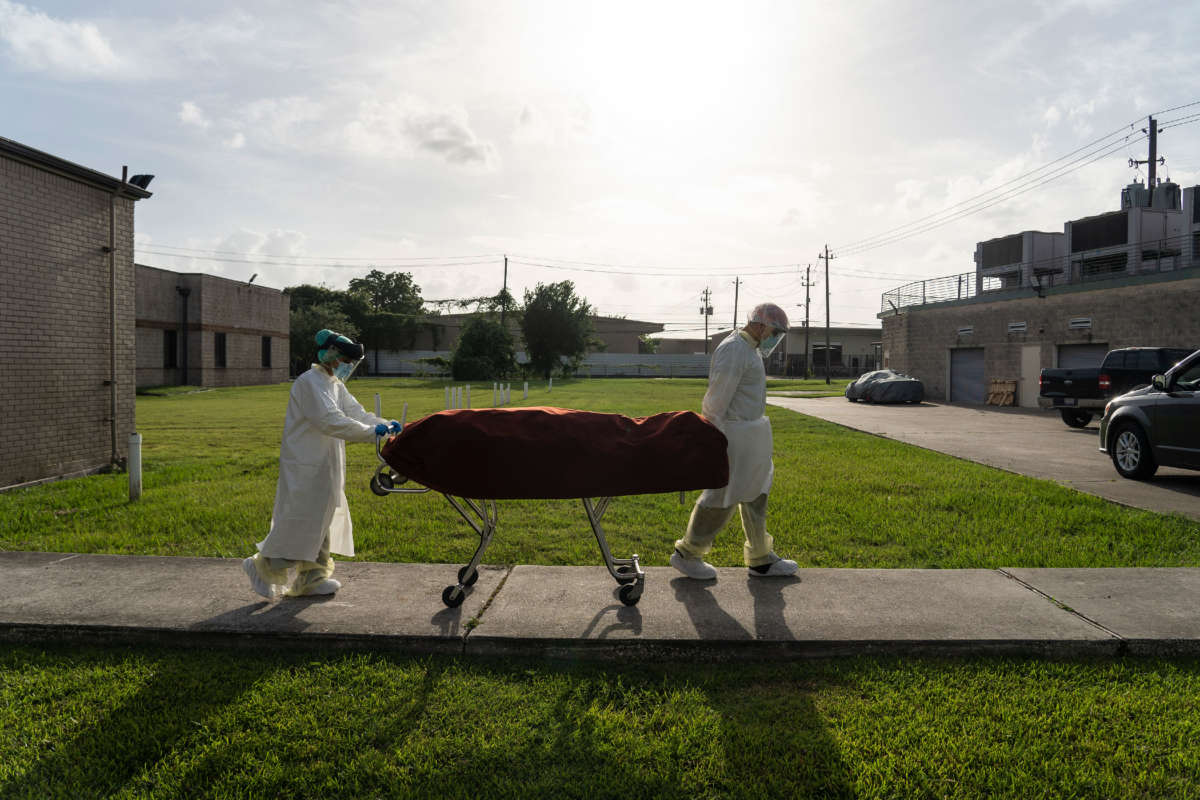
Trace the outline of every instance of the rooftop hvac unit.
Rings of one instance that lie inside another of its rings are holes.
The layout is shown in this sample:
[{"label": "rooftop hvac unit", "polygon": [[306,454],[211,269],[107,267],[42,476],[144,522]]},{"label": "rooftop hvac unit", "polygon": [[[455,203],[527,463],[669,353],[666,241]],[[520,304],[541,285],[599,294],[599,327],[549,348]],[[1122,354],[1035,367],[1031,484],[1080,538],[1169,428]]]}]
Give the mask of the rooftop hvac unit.
[{"label": "rooftop hvac unit", "polygon": [[1092,322],[1091,318],[1080,317],[1069,319],[1068,328],[1074,330],[1090,329],[1092,326]]},{"label": "rooftop hvac unit", "polygon": [[1168,181],[1155,186],[1153,190],[1151,207],[1155,209],[1168,210],[1178,210],[1181,208],[1180,197],[1180,187],[1173,182]]},{"label": "rooftop hvac unit", "polygon": [[1012,322],[1008,323],[1008,333],[1012,334],[1019,333],[1025,333],[1027,330],[1027,323],[1023,321],[1021,322]]},{"label": "rooftop hvac unit", "polygon": [[1123,189],[1121,193],[1121,208],[1126,209],[1134,207],[1147,207],[1150,205],[1151,195],[1150,191],[1141,182],[1133,182]]}]

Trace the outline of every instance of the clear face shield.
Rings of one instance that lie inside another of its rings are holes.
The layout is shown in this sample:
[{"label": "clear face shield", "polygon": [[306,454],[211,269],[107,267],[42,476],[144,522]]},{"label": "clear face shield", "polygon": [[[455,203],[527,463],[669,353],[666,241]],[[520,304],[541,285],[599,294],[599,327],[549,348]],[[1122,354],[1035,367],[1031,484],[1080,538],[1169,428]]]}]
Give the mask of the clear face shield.
[{"label": "clear face shield", "polygon": [[770,334],[764,337],[759,343],[757,348],[763,359],[768,359],[776,348],[784,338],[785,332],[777,329],[771,329]]},{"label": "clear face shield", "polygon": [[350,360],[343,360],[338,362],[333,371],[334,377],[340,380],[344,383],[349,379],[357,367],[364,360],[361,358]]},{"label": "clear face shield", "polygon": [[319,359],[332,371],[334,377],[345,383],[364,359],[365,353],[363,346],[340,336],[336,339],[327,340],[326,347],[319,352]]}]

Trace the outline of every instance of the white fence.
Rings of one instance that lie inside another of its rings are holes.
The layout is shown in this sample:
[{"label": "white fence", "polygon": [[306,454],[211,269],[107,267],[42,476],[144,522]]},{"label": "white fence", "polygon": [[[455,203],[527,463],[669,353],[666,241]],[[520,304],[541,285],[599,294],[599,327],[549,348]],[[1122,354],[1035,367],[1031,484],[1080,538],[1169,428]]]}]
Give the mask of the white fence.
[{"label": "white fence", "polygon": [[[707,377],[711,355],[702,354],[675,354],[671,355],[598,352],[587,354],[576,373],[577,377]],[[367,360],[371,373],[381,375],[447,376],[448,370],[426,363],[422,363],[421,359],[442,358],[449,361],[451,351],[379,351],[368,353]],[[515,357],[521,365],[529,360],[523,351],[518,351]]]}]

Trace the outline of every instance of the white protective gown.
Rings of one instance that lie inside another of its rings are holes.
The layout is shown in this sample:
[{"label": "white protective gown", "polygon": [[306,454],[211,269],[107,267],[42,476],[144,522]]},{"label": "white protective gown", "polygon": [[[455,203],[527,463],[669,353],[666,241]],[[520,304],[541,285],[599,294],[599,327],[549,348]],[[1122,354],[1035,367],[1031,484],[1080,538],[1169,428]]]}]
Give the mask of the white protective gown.
[{"label": "white protective gown", "polygon": [[773,481],[772,434],[769,419],[765,416],[766,376],[763,361],[752,338],[743,331],[735,331],[717,346],[711,361],[708,387],[702,403],[702,415],[726,434],[730,483],[722,488],[704,490],[698,501],[701,506],[726,508],[742,502],[750,502],[770,490]]},{"label": "white protective gown", "polygon": [[271,526],[268,537],[257,545],[262,556],[300,561],[315,561],[327,533],[331,553],[354,556],[352,525],[345,494],[345,441],[374,442],[374,426],[386,421],[366,411],[339,380],[314,365],[293,382],[287,409],[281,446],[279,476]]}]

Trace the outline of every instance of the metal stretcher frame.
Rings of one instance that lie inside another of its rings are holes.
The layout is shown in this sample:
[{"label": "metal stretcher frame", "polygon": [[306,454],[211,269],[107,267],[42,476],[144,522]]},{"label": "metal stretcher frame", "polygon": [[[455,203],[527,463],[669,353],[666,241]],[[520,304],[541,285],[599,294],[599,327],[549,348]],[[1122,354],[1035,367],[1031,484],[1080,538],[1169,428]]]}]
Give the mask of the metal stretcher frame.
[{"label": "metal stretcher frame", "polygon": [[[459,607],[465,599],[465,590],[478,580],[478,567],[487,548],[493,539],[498,520],[498,511],[495,499],[474,499],[441,493],[452,507],[458,512],[479,537],[480,541],[469,563],[460,568],[457,575],[457,584],[447,586],[442,593],[443,604],[451,608]],[[640,599],[644,591],[645,575],[636,552],[628,558],[613,558],[601,521],[611,502],[611,497],[595,498],[580,498],[610,575],[620,586],[618,597],[625,606],[634,606]],[[397,475],[386,462],[381,453],[386,436],[377,436],[375,445],[379,465],[370,480],[371,491],[380,497],[395,494],[421,494],[433,491],[427,487],[403,487],[408,478]],[[406,402],[400,422],[402,430],[406,419],[407,407]],[[380,416],[380,399],[375,395],[376,416]]]}]

